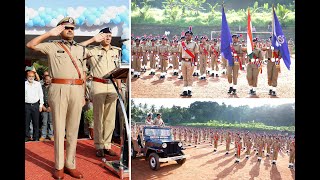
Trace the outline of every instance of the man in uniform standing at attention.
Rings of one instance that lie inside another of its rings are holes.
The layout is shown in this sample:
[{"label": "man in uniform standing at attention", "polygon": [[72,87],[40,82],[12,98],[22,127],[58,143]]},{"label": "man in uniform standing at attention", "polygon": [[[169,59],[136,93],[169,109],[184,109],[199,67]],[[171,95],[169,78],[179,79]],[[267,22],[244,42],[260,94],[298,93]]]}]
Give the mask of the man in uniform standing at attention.
[{"label": "man in uniform standing at attention", "polygon": [[216,77],[219,77],[218,73],[219,71],[218,63],[218,59],[220,54],[220,48],[218,44],[217,43],[217,39],[213,39],[213,44],[212,44],[210,49],[211,57],[211,71],[210,73],[213,78],[215,73],[216,73]]},{"label": "man in uniform standing at attention", "polygon": [[207,37],[203,36],[199,39],[201,39],[201,42],[199,46],[200,60],[199,64],[200,66],[200,78],[198,79],[202,80],[205,80],[206,78],[207,61],[209,54],[209,44],[206,43],[206,38]]},{"label": "man in uniform standing at attention", "polygon": [[[111,143],[114,127],[115,129],[116,107],[117,93],[110,79],[102,79],[105,75],[119,66],[119,60],[121,52],[121,48],[117,47],[111,45],[112,36],[111,29],[108,27],[101,30],[99,34],[88,40],[80,43],[85,46],[94,42],[101,42],[99,46],[89,49],[89,54],[90,58],[88,61],[91,68],[90,71],[93,77],[92,82],[92,87],[91,91],[93,100],[94,128],[94,142],[96,150],[96,157],[104,157],[106,154],[111,156],[115,156],[117,154],[111,150]],[[121,80],[117,78],[116,82],[118,90],[121,92]]]},{"label": "man in uniform standing at attention", "polygon": [[193,34],[191,26],[190,26],[188,31],[185,32],[185,36],[186,40],[181,42],[181,45],[179,51],[180,52],[181,68],[183,79],[184,84],[183,87],[183,91],[181,95],[182,96],[192,96],[192,89],[193,77],[192,75],[194,68],[197,64],[197,62],[196,62],[198,58],[199,48],[196,42],[192,41],[192,36]]},{"label": "man in uniform standing at attention", "polygon": [[288,168],[289,168],[293,169],[294,167],[295,153],[295,141],[294,138],[290,144],[290,151],[289,160],[289,164]]},{"label": "man in uniform standing at attention", "polygon": [[248,58],[247,73],[247,80],[250,87],[249,94],[252,95],[256,95],[256,94],[258,79],[259,72],[261,69],[263,57],[262,56],[262,51],[257,46],[257,38],[254,38],[253,41],[253,46],[252,57],[251,59],[249,54]]},{"label": "man in uniform standing at attention", "polygon": [[[56,179],[64,179],[64,172],[75,178],[83,178],[83,175],[76,168],[76,163],[75,159],[78,133],[82,108],[85,103],[85,92],[86,88],[85,84],[86,76],[86,62],[84,58],[86,54],[85,48],[74,41],[74,34],[75,22],[73,18],[69,17],[65,17],[58,23],[56,27],[45,33],[33,39],[27,43],[27,47],[33,50],[42,52],[42,53],[47,55],[48,59],[50,77],[52,77],[51,86],[49,90],[49,97],[48,102],[52,112],[53,120],[54,140],[55,170],[52,176]],[[40,43],[51,36],[57,36],[61,35],[61,40],[52,42]],[[66,134],[66,159],[64,162],[64,142],[65,132]]]},{"label": "man in uniform standing at attention", "polygon": [[231,46],[231,48],[233,56],[233,61],[234,63],[232,67],[228,62],[227,69],[227,74],[229,85],[229,89],[228,93],[234,95],[236,95],[237,84],[238,74],[239,69],[240,65],[239,63],[242,61],[242,49],[241,45],[238,41],[238,37],[240,37],[236,34],[235,33],[232,37],[233,42]]},{"label": "man in uniform standing at attention", "polygon": [[216,130],[214,137],[214,152],[218,151],[217,150],[218,143],[219,137],[219,135],[217,131]]},{"label": "man in uniform standing at attention", "polygon": [[168,60],[169,62],[168,58],[169,54],[169,45],[167,45],[167,39],[168,41],[167,37],[162,37],[162,43],[159,47],[158,45],[158,50],[160,59],[161,69],[161,73],[160,78],[165,78],[165,76],[167,72]]},{"label": "man in uniform standing at attention", "polygon": [[149,53],[150,61],[150,65],[151,71],[149,75],[155,75],[156,65],[157,48],[157,47],[155,43],[156,39],[154,37],[152,40],[151,38],[150,55]]},{"label": "man in uniform standing at attention", "polygon": [[276,165],[278,154],[278,153],[280,150],[281,145],[280,142],[279,137],[276,137],[276,139],[274,143],[273,141],[272,147],[273,151],[272,164]]},{"label": "man in uniform standing at attention", "polygon": [[229,150],[231,141],[231,134],[232,133],[228,132],[226,138],[226,155],[229,154]]},{"label": "man in uniform standing at attention", "polygon": [[132,47],[132,54],[133,58],[132,63],[132,67],[134,70],[133,74],[135,78],[136,77],[139,78],[140,76],[142,55],[142,47],[140,45],[140,40],[141,39],[137,38],[135,40],[135,46]]},{"label": "man in uniform standing at attention", "polygon": [[173,48],[172,46],[170,50],[172,57],[173,71],[173,75],[176,76],[178,76],[179,72],[179,64],[178,55],[179,51],[178,42],[179,42],[178,40],[174,40],[173,43]]}]

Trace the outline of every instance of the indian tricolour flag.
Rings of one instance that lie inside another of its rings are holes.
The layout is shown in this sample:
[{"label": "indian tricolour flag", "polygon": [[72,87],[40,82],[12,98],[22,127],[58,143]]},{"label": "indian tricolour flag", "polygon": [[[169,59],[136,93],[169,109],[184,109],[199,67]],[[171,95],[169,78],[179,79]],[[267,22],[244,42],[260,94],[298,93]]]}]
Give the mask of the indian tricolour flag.
[{"label": "indian tricolour flag", "polygon": [[250,59],[252,58],[253,46],[252,30],[252,26],[250,12],[248,7],[248,15],[247,30],[247,56],[251,58]]}]

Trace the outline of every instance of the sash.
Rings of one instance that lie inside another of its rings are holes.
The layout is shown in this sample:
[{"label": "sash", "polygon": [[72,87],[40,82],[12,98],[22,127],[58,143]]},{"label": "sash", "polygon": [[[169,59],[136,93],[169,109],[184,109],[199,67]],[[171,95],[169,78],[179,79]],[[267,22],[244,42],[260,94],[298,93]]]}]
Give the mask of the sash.
[{"label": "sash", "polygon": [[207,54],[208,56],[208,51],[204,48],[203,44],[200,44],[200,46],[203,50],[206,56]]},{"label": "sash", "polygon": [[[255,63],[258,67],[260,70],[260,74],[262,74],[262,61],[258,61],[260,62],[255,62]],[[258,58],[253,54],[253,58],[256,59]]]},{"label": "sash", "polygon": [[244,70],[242,68],[242,63],[239,58],[238,53],[236,52],[234,47],[233,46],[232,44],[231,49],[233,53],[234,54],[238,54],[235,56],[234,57],[237,63],[238,62],[239,62],[239,66],[240,70]]},{"label": "sash", "polygon": [[218,57],[218,51],[215,50],[214,46],[211,46],[212,49],[216,57]]},{"label": "sash", "polygon": [[195,57],[195,56],[186,46],[184,41],[182,41],[181,44],[184,51],[194,59]]}]

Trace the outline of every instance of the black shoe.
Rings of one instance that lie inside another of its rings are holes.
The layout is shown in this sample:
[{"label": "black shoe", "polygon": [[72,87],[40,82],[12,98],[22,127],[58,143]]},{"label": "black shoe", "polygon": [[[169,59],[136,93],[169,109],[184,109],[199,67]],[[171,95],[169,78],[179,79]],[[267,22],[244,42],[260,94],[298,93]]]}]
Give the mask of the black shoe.
[{"label": "black shoe", "polygon": [[183,79],[183,78],[182,74],[178,79]]},{"label": "black shoe", "polygon": [[189,89],[188,92],[188,96],[192,96],[192,94],[190,93],[192,93]]},{"label": "black shoe", "polygon": [[193,76],[196,76],[196,73],[193,73]]},{"label": "black shoe", "polygon": [[230,152],[226,152],[225,155],[228,155],[229,153]]},{"label": "black shoe", "polygon": [[217,150],[214,150],[215,153]]},{"label": "black shoe", "polygon": [[199,73],[196,73],[196,76],[199,76]]},{"label": "black shoe", "polygon": [[276,96],[276,92],[274,91],[272,91],[272,96]]},{"label": "black shoe", "polygon": [[153,75],[153,72],[150,72],[149,75]]},{"label": "black shoe", "polygon": [[272,89],[269,89],[269,91],[268,95],[272,95]]},{"label": "black shoe", "polygon": [[132,76],[135,78],[138,76],[136,75]]},{"label": "black shoe", "polygon": [[258,155],[258,153],[255,154]]},{"label": "black shoe", "polygon": [[237,154],[234,154],[235,157]]},{"label": "black shoe", "polygon": [[181,95],[180,93],[180,96],[188,96],[188,92],[187,91],[183,91]]},{"label": "black shoe", "polygon": [[233,92],[233,87],[230,87],[228,92],[229,94]]},{"label": "black shoe", "polygon": [[216,73],[216,77],[219,77],[218,73],[217,75]]},{"label": "black shoe", "polygon": [[137,75],[137,78],[140,78],[140,75]]},{"label": "black shoe", "polygon": [[225,74],[224,70],[222,73],[223,74]]},{"label": "black shoe", "polygon": [[248,155],[246,158],[247,159],[249,159]]},{"label": "black shoe", "polygon": [[269,155],[266,155],[266,157],[269,157]]},{"label": "black shoe", "polygon": [[214,73],[213,74],[212,72],[211,77],[214,77]]},{"label": "black shoe", "polygon": [[253,91],[253,89],[250,89],[250,90],[248,94],[252,95]]},{"label": "black shoe", "polygon": [[235,163],[239,163],[240,162],[236,160]]},{"label": "black shoe", "polygon": [[251,95],[256,95],[256,91],[252,91]]},{"label": "black shoe", "polygon": [[236,89],[233,89],[233,90],[232,94],[235,95],[236,95]]},{"label": "black shoe", "polygon": [[261,162],[261,159],[258,159],[258,162]]}]

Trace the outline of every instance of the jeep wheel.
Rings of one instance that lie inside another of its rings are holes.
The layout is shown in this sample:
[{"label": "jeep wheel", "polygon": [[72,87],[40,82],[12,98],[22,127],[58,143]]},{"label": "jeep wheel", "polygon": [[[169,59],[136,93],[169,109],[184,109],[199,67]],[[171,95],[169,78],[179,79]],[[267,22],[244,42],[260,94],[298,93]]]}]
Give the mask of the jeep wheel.
[{"label": "jeep wheel", "polygon": [[152,170],[158,170],[160,167],[159,157],[158,154],[154,153],[151,153],[149,157],[149,165]]},{"label": "jeep wheel", "polygon": [[177,160],[175,161],[180,165],[184,164],[186,160],[186,158]]}]

